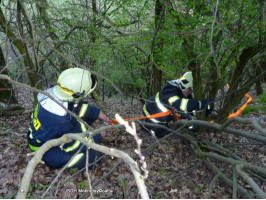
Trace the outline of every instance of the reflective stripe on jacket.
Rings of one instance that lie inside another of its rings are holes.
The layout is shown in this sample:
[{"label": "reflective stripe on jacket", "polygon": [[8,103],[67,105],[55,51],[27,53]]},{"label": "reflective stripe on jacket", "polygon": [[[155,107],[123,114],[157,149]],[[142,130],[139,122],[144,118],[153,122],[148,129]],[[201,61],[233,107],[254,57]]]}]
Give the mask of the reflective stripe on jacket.
[{"label": "reflective stripe on jacket", "polygon": [[[69,133],[80,133],[88,130],[87,129],[84,124],[77,120],[69,114],[65,112],[65,115],[60,108],[56,108],[60,105],[55,104],[51,107],[47,106],[49,103],[53,103],[51,99],[47,99],[47,97],[43,97],[42,99],[38,99],[39,101],[34,110],[32,116],[29,129],[28,136],[29,147],[34,151],[35,151],[43,144],[47,141],[54,139],[59,138],[63,135]],[[100,111],[99,109],[93,106],[86,103],[81,102],[77,104],[69,103],[67,105],[68,109],[73,112],[90,125],[98,118]],[[73,151],[79,147],[81,142],[76,141],[73,143],[68,143],[64,145],[64,150],[67,152]],[[43,98],[45,101],[45,108],[43,107],[42,102]],[[56,110],[60,111],[60,114],[56,114]],[[53,109],[52,113],[49,108]]]},{"label": "reflective stripe on jacket", "polygon": [[[175,109],[179,114],[186,113],[191,113],[195,112],[198,107],[198,102],[192,98],[191,94],[189,97],[185,97],[182,92],[179,88],[170,84],[167,84],[161,91],[147,100],[143,108],[143,113],[147,116],[157,113]],[[152,119],[150,120],[156,123],[166,123],[174,119],[172,115],[170,116],[160,118]]]}]

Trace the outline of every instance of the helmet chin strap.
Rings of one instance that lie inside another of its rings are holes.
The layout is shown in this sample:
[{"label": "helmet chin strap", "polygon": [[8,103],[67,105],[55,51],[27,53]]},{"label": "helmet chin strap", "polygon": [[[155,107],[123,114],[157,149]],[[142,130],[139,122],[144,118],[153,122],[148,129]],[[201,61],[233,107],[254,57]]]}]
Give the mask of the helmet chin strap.
[{"label": "helmet chin strap", "polygon": [[75,93],[71,96],[75,99],[79,98],[83,96],[84,96],[85,92],[84,89],[82,93],[78,92]]}]

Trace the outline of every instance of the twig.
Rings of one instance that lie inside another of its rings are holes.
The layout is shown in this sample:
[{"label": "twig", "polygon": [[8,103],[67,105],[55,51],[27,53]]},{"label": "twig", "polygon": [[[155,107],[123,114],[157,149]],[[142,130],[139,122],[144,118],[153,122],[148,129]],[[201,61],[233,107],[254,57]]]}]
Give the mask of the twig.
[{"label": "twig", "polygon": [[[63,172],[64,172],[68,165],[72,160],[73,157],[77,155],[80,151],[81,149],[84,145],[83,144],[80,148],[72,157],[68,162],[60,171],[49,186],[46,191],[42,194],[41,198],[43,199],[48,192],[59,178]],[[52,193],[54,191],[51,191],[51,195]]]},{"label": "twig", "polygon": [[13,129],[8,129],[1,133],[2,134],[12,134],[17,135],[15,136],[22,138],[20,137],[25,137],[19,134],[21,133],[18,133],[11,130]]},{"label": "twig", "polygon": [[88,169],[89,157],[89,150],[87,147],[86,154],[86,172],[88,180],[88,184],[90,189],[91,194],[91,198],[94,199],[93,190],[92,191],[91,181]]},{"label": "twig", "polygon": [[252,171],[257,171],[257,173],[261,173],[264,176],[266,176],[266,169],[262,167],[257,166],[246,162],[244,161],[235,160],[230,158],[227,158],[218,154],[211,152],[205,152],[202,151],[198,152],[199,156],[204,157],[213,158],[217,160],[228,164],[235,165],[240,164],[247,169],[254,170]]},{"label": "twig", "polygon": [[248,123],[252,124],[255,129],[259,131],[262,135],[266,136],[266,129],[262,128],[259,123],[261,119],[262,120],[265,120],[266,118],[266,116],[264,116],[257,118],[243,118],[236,116],[237,117],[233,117],[229,119],[222,125],[221,130],[222,130],[226,127],[228,127],[231,123],[236,122],[234,121],[240,122],[244,124]]},{"label": "twig", "polygon": [[229,128],[225,128],[223,129],[222,125],[221,125],[217,123],[212,123],[204,121],[198,120],[179,120],[174,123],[177,125],[195,126],[200,126],[204,127],[209,128],[220,131],[222,130],[225,132],[236,135],[245,137],[258,141],[265,143],[266,143],[266,137],[262,136],[255,133],[251,133],[235,129]]},{"label": "twig", "polygon": [[72,134],[67,134],[65,135],[60,138],[51,140],[42,145],[36,152],[34,156],[30,161],[27,167],[21,182],[21,184],[17,194],[16,198],[25,198],[27,193],[29,184],[36,166],[40,161],[44,153],[54,146],[57,146],[63,143],[65,143],[69,142],[73,140],[77,140],[86,145],[87,147],[111,156],[114,156],[120,158],[127,164],[128,164],[135,178],[135,180],[142,198],[146,198],[147,199],[149,198],[144,181],[143,177],[140,173],[139,170],[140,171],[136,162],[127,154],[126,153],[116,149],[110,148],[88,141],[84,138],[84,134],[76,134],[70,133]]},{"label": "twig", "polygon": [[54,194],[54,196],[56,196],[59,190],[60,180],[57,185],[56,190]]},{"label": "twig", "polygon": [[[60,184],[59,189],[67,182],[75,176],[80,173],[84,171],[85,169],[85,167],[76,172],[66,179]],[[92,163],[90,163],[88,167],[89,167],[96,164],[97,162],[98,164],[98,161],[102,159],[105,155],[102,155],[102,156]],[[91,186],[94,187],[94,184]],[[52,191],[54,191],[53,189]],[[81,196],[80,198],[82,198]]]},{"label": "twig", "polygon": [[209,191],[206,197],[206,199],[207,199],[211,198],[213,191],[214,185],[217,180],[221,175],[222,174],[218,172],[214,177],[211,182],[209,186]]},{"label": "twig", "polygon": [[[238,160],[243,161],[243,159],[230,151],[223,147],[225,145],[220,146],[222,145],[212,143],[208,141],[201,141],[205,144],[209,146],[213,146],[217,149],[219,149],[224,152],[226,153],[224,154],[228,154],[228,156],[233,158],[234,159]],[[249,173],[263,181],[266,182],[266,179],[263,177],[257,174],[256,175],[256,171],[247,170]],[[264,145],[263,143],[262,145]]]},{"label": "twig", "polygon": [[[217,167],[218,166],[215,166],[208,158],[203,160],[206,165],[214,174],[221,173],[220,179],[227,184],[232,187],[233,186],[233,182],[223,174],[222,173]],[[250,194],[241,186],[237,185],[237,188],[243,198],[249,199],[252,198]]]},{"label": "twig", "polygon": [[165,0],[164,3],[161,13],[158,25],[156,28],[152,42],[151,48],[150,48],[151,50],[149,51],[153,52],[154,47],[155,43],[155,40],[160,28],[163,18],[165,14],[165,12],[167,1]]},{"label": "twig", "polygon": [[160,186],[161,185],[162,185],[170,180],[171,180],[177,177],[178,176],[183,175],[181,174],[187,173],[191,171],[196,169],[202,162],[204,160],[200,160],[197,164],[190,168],[182,171],[183,172],[179,172],[178,174],[173,175],[167,179],[166,179],[158,184],[152,187],[150,191],[149,192],[151,197],[152,197],[152,193],[155,188]]},{"label": "twig", "polygon": [[[166,130],[170,131],[171,133],[167,135],[162,138],[158,139],[156,139],[156,142],[152,143],[149,147],[142,151],[142,153],[146,153],[148,151],[152,148],[153,148],[157,145],[160,145],[160,141],[162,141],[166,139],[176,133],[178,133],[178,131],[180,131],[185,127],[181,127],[177,130],[176,131],[165,127],[166,126],[162,126],[166,128]],[[92,187],[94,187],[98,184],[99,184],[101,180],[102,180],[111,174],[119,165],[123,163],[121,160],[120,162],[119,162],[106,174],[101,177],[95,182],[93,183]],[[89,192],[84,193],[82,196],[80,196],[81,199],[85,197],[85,195]],[[129,120],[132,121],[137,121],[137,122],[142,124],[143,123],[138,120]],[[138,157],[138,154],[136,154],[131,157],[134,158]],[[117,125],[115,126],[119,126],[121,125]],[[146,123],[149,124],[151,123]]]},{"label": "twig", "polygon": [[214,17],[212,24],[211,32],[210,36],[211,52],[211,53],[213,56],[214,61],[216,65],[217,68],[218,66],[218,64],[216,58],[214,49],[213,44],[213,38],[214,26],[216,19],[218,11],[218,8],[219,0],[216,1],[216,6],[215,10]]},{"label": "twig", "polygon": [[122,159],[128,166],[129,164],[130,169],[133,174],[135,178],[136,183],[142,198],[149,198],[146,188],[146,185],[145,185],[143,176],[140,173],[140,171],[137,164],[128,154],[124,152],[113,148],[109,148],[98,144],[96,144],[90,141],[86,141],[83,137],[85,136],[83,134],[81,138],[79,134],[67,134],[68,138],[70,138],[73,140],[78,140],[89,148],[89,147],[97,151],[99,151],[105,154],[116,157]]},{"label": "twig", "polygon": [[141,148],[142,140],[137,136],[135,123],[133,121],[132,123],[132,127],[130,127],[128,122],[123,120],[118,114],[116,114],[116,118],[119,123],[124,125],[126,127],[126,131],[131,134],[134,138],[137,144],[137,149],[135,149],[135,153],[139,155],[140,161],[142,164],[142,169],[144,172],[144,178],[145,180],[148,176],[147,164],[144,157],[141,152]]},{"label": "twig", "polygon": [[[97,180],[92,184],[92,188],[99,184],[101,181],[102,180],[112,174],[114,170],[118,167],[120,167],[118,166],[124,162],[121,161],[117,163],[109,172],[105,174]],[[82,199],[89,193],[87,192],[86,192],[79,197],[81,199]]]},{"label": "twig", "polygon": [[242,170],[244,167],[244,165],[243,164],[240,164],[236,165],[236,170],[239,175],[250,185],[260,198],[265,199],[266,197],[266,193],[257,185],[255,181],[251,178]]},{"label": "twig", "polygon": [[222,144],[223,147],[232,146],[244,146],[248,145],[246,146],[250,145],[252,146],[255,145],[260,145],[265,146],[266,144],[264,143],[260,143],[256,142],[258,143],[252,142],[254,143],[251,142],[249,143],[236,143]]},{"label": "twig", "polygon": [[235,199],[237,198],[237,173],[235,165],[233,168],[233,191],[232,198]]}]

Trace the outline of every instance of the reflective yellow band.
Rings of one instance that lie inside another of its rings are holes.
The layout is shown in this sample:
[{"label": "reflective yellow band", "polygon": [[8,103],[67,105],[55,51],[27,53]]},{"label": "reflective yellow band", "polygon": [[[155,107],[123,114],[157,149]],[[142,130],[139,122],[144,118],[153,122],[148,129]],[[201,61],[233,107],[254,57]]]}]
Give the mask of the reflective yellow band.
[{"label": "reflective yellow band", "polygon": [[36,151],[41,147],[36,147],[31,145],[30,143],[29,145],[30,149],[34,151]]},{"label": "reflective yellow band", "polygon": [[79,147],[80,143],[79,141],[75,141],[75,143],[71,146],[64,149],[66,152],[69,152],[74,150]]},{"label": "reflective yellow band", "polygon": [[82,132],[83,132],[87,131],[86,126],[82,123],[79,121],[78,121],[80,124]]},{"label": "reflective yellow band", "polygon": [[37,115],[39,103],[37,103],[37,105],[35,107],[34,114],[34,118],[38,116]]},{"label": "reflective yellow band", "polygon": [[75,165],[84,155],[84,153],[79,153],[81,154],[78,154],[75,156],[74,157],[69,164],[68,167],[69,168]]},{"label": "reflective yellow band", "polygon": [[30,136],[29,134],[30,139],[33,139],[33,136],[31,127],[29,127]]},{"label": "reflective yellow band", "polygon": [[198,101],[199,105],[199,108],[202,109],[202,105],[201,101]]},{"label": "reflective yellow band", "polygon": [[83,117],[87,110],[88,106],[88,104],[83,104],[80,111],[78,116],[81,117]]},{"label": "reflective yellow band", "polygon": [[[88,106],[88,104],[83,104],[80,111],[78,115],[79,117],[83,117],[85,114],[87,110]],[[80,124],[82,132],[83,132],[87,131],[86,126],[82,123],[79,121],[78,121]]]},{"label": "reflective yellow band", "polygon": [[[146,109],[146,104],[144,104],[143,109],[143,110],[145,114],[145,115],[149,117],[150,115]],[[160,122],[155,119],[151,118],[149,119],[155,123],[159,123]]]},{"label": "reflective yellow band", "polygon": [[175,101],[179,99],[179,97],[177,96],[172,96],[174,97],[170,97],[168,100],[168,102],[170,103],[171,107],[172,105]]},{"label": "reflective yellow band", "polygon": [[[88,141],[93,142],[94,142],[93,138],[92,138]],[[86,140],[88,140],[88,137],[85,137]],[[90,147],[87,148],[90,149]]]},{"label": "reflective yellow band", "polygon": [[[67,153],[68,152],[72,151],[79,147],[80,143],[79,141],[75,141],[75,143],[71,146],[64,149]],[[88,104],[83,104],[80,111],[78,115],[79,117],[83,117],[87,110],[88,106]],[[82,123],[79,121],[78,121],[80,124],[82,132],[83,132],[87,131],[86,126]],[[90,139],[91,142],[93,142],[93,139]]]},{"label": "reflective yellow band", "polygon": [[185,111],[187,111],[187,104],[189,100],[190,99],[182,99],[180,107],[180,110]]},{"label": "reflective yellow band", "polygon": [[41,124],[37,117],[38,109],[38,105],[40,104],[37,104],[35,108],[35,109],[32,121],[34,127],[36,131],[41,127]]},{"label": "reflective yellow band", "polygon": [[170,110],[166,108],[160,101],[159,96],[159,91],[156,95],[155,100],[158,107],[162,112],[166,112]]},{"label": "reflective yellow band", "polygon": [[[146,104],[144,104],[143,109],[144,112],[147,117],[151,116],[150,115],[146,108]],[[148,118],[155,123],[167,123],[165,122],[164,122],[157,120],[153,118]]]}]

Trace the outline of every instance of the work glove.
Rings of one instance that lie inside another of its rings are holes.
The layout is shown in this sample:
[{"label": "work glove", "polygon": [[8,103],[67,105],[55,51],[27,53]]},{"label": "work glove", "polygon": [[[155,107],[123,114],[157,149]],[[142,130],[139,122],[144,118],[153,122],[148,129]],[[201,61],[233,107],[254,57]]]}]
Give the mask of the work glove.
[{"label": "work glove", "polygon": [[205,114],[206,118],[209,114],[211,114],[214,109],[214,103],[213,99],[209,99],[207,107]]},{"label": "work glove", "polygon": [[198,101],[198,109],[200,110],[204,109],[207,103],[207,99],[202,99],[204,100]]},{"label": "work glove", "polygon": [[[189,114],[185,113],[181,113],[180,115],[180,119],[192,120],[192,116]],[[197,127],[193,126],[190,126],[187,128],[195,133],[198,131]]]},{"label": "work glove", "polygon": [[195,133],[198,131],[197,127],[193,126],[191,126],[189,127],[187,128]]},{"label": "work glove", "polygon": [[[205,109],[206,106],[205,116],[208,116],[211,112],[212,114],[212,112],[214,108],[214,103],[213,99],[204,99],[200,101],[198,101],[198,109],[203,110],[201,109]],[[207,104],[208,102],[208,106]]]}]

